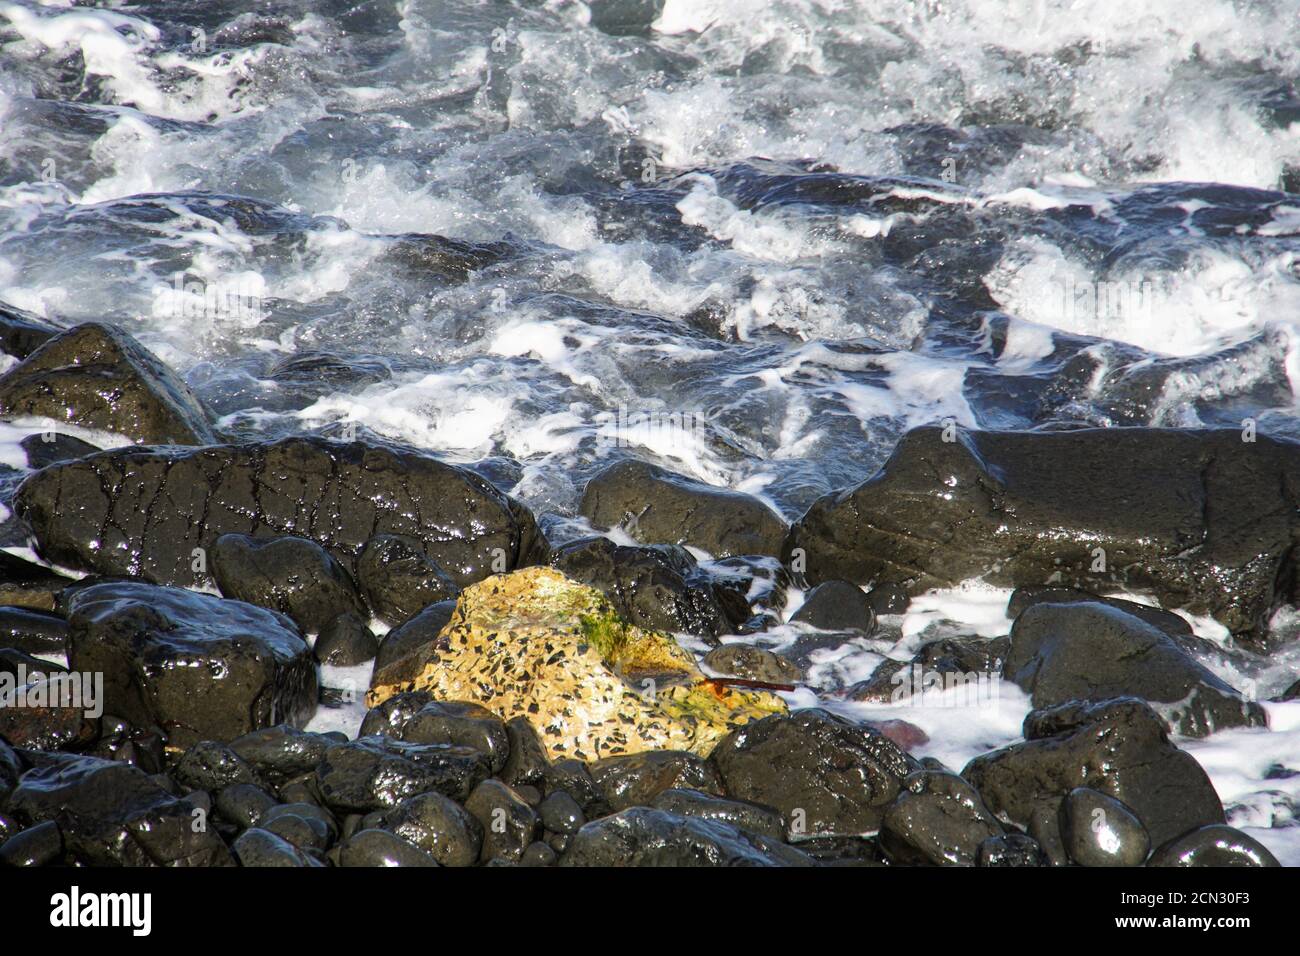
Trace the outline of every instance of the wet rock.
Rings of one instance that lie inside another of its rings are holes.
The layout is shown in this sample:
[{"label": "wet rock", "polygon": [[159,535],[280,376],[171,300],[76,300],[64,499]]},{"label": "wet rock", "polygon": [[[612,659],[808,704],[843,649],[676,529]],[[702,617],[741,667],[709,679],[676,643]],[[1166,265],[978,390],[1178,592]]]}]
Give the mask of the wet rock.
[{"label": "wet rock", "polygon": [[20,359],[24,359],[46,342],[59,334],[62,330],[34,314],[5,303],[0,303],[0,351],[6,354]]},{"label": "wet rock", "polygon": [[0,843],[0,867],[36,867],[54,865],[61,861],[64,849],[62,835],[56,822],[48,820],[20,832]]},{"label": "wet rock", "polygon": [[1047,585],[1018,587],[1011,596],[1006,613],[1008,618],[1014,620],[1029,607],[1040,604],[1099,603],[1140,618],[1173,638],[1190,638],[1194,636],[1193,628],[1184,618],[1171,612],[1132,601],[1096,595],[1081,589]]},{"label": "wet rock", "polygon": [[911,774],[904,780],[902,790],[883,815],[878,840],[880,847],[891,861],[904,865],[948,865],[971,866],[976,865],[981,845],[988,839],[1002,835],[1004,829],[985,806],[974,786],[954,773],[925,770]]},{"label": "wet rock", "polygon": [[347,839],[339,849],[339,865],[345,867],[438,867],[438,862],[433,856],[394,834],[375,828],[360,830]]},{"label": "wet rock", "polygon": [[520,866],[531,867],[546,867],[554,865],[557,861],[558,857],[555,851],[548,844],[541,842],[533,842],[525,851],[520,861]]},{"label": "wet rock", "polygon": [[407,535],[422,542],[425,554],[462,586],[492,574],[494,560],[511,567],[537,559],[544,544],[529,511],[470,472],[413,452],[360,442],[342,443],[314,437],[292,437],[273,442],[188,449],[117,449],[47,468],[26,479],[17,492],[14,509],[34,530],[41,555],[55,563],[108,576],[135,576],[158,584],[206,584],[207,574],[194,568],[196,548],[209,553],[220,535],[232,533],[271,537],[291,534],[317,542],[348,568],[375,534]]},{"label": "wet rock", "polygon": [[442,866],[457,867],[470,866],[477,862],[482,845],[483,829],[478,820],[459,804],[436,792],[428,792],[405,800],[383,815],[380,826],[428,853]]},{"label": "wet rock", "polygon": [[508,745],[508,757],[500,775],[503,780],[512,786],[541,785],[546,778],[550,763],[545,748],[535,728],[526,717],[515,717],[506,722]]},{"label": "wet rock", "polygon": [[808,593],[803,604],[790,618],[792,623],[801,623],[822,630],[841,631],[854,630],[869,634],[875,629],[875,613],[865,593],[857,586],[845,581],[831,580],[819,584]]},{"label": "wet rock", "polygon": [[700,483],[662,468],[627,459],[604,470],[588,482],[578,512],[600,528],[623,527],[634,539],[645,544],[680,544],[693,546],[720,558],[738,555],[779,555],[786,530],[785,521],[763,503],[752,496]]},{"label": "wet rock", "polygon": [[75,581],[43,566],[4,551],[0,551],[0,604],[4,604],[6,612],[16,608],[21,608],[47,612],[56,610],[58,606],[57,596]]},{"label": "wet rock", "polygon": [[1146,859],[1151,847],[1151,841],[1141,822],[1131,810],[1119,801],[1099,791],[1079,786],[1067,794],[1060,807],[1060,827],[1065,850],[1072,861],[1080,866],[1095,867],[1109,866],[1132,867],[1140,866]]},{"label": "wet rock", "polygon": [[537,567],[497,576],[463,591],[452,621],[394,683],[375,683],[393,677],[388,671],[373,678],[367,702],[372,708],[392,696],[414,690],[428,690],[435,699],[477,702],[506,720],[523,716],[537,728],[551,760],[570,756],[585,760],[651,749],[675,748],[703,752],[732,727],[786,707],[776,695],[717,687],[705,680],[693,657],[666,634],[642,630],[623,621],[601,592],[571,580],[553,568]]},{"label": "wet rock", "polygon": [[586,817],[576,800],[564,790],[557,790],[544,798],[538,809],[538,814],[544,827],[548,832],[570,835],[576,833],[586,821]]},{"label": "wet rock", "polygon": [[845,693],[849,699],[858,701],[899,702],[919,696],[913,703],[921,704],[929,694],[958,694],[952,702],[979,703],[995,699],[1009,647],[1009,639],[946,638],[924,644],[909,662],[884,660],[867,680],[853,685]]},{"label": "wet rock", "polygon": [[[262,817],[259,826],[275,832],[304,849],[316,848],[322,850],[328,847],[339,834],[338,820],[327,810],[311,802],[288,802],[272,807]],[[281,820],[298,820],[307,825],[306,831],[297,824],[279,826]]]},{"label": "wet rock", "polygon": [[[1170,744],[1163,721],[1146,703],[1129,697],[1100,703],[1072,703],[1029,714],[1024,724],[1025,741],[974,758],[961,773],[975,786],[990,810],[1002,820],[1028,825],[1036,809],[1049,805],[1054,814],[1062,798],[1076,787],[1088,786],[1121,801],[1133,811],[1157,845],[1200,825],[1224,822],[1222,805],[1206,774],[1194,758]],[[1042,843],[1045,838],[1031,828],[1031,834]]]},{"label": "wet rock", "polygon": [[78,459],[103,450],[97,446],[83,440],[51,430],[26,436],[20,443],[27,459],[28,467],[34,471],[58,462]]},{"label": "wet rock", "polygon": [[636,805],[649,805],[657,795],[668,789],[685,788],[720,795],[724,794],[723,782],[716,767],[706,758],[682,751],[661,750],[608,758],[592,763],[589,770],[608,806],[617,811]]},{"label": "wet rock", "polygon": [[683,816],[645,807],[633,807],[588,823],[578,831],[560,862],[561,866],[810,866],[814,862],[799,850],[769,838],[717,821]]},{"label": "wet rock", "polygon": [[256,826],[264,814],[277,805],[277,801],[263,789],[251,783],[235,783],[220,789],[216,797],[215,808],[224,819],[244,829]]},{"label": "wet rock", "polygon": [[29,654],[66,654],[67,623],[62,617],[17,607],[0,607],[0,648],[10,648]]},{"label": "wet rock", "polygon": [[868,603],[876,615],[895,614],[903,614],[910,605],[910,597],[904,587],[896,584],[881,584],[869,590],[866,595]]},{"label": "wet rock", "polygon": [[1131,695],[1147,700],[1163,715],[1173,730],[1186,736],[1201,737],[1225,727],[1266,725],[1266,714],[1257,703],[1244,701],[1238,693],[1179,647],[1164,631],[1125,610],[1093,602],[1057,604],[1033,604],[1014,621],[1004,674],[1032,695],[1035,708],[1049,707],[1072,700],[1101,700]]},{"label": "wet rock", "polygon": [[179,783],[188,788],[215,791],[236,784],[255,784],[259,782],[253,769],[231,749],[214,741],[199,741],[182,755],[172,774]]},{"label": "wet rock", "polygon": [[342,812],[366,812],[394,807],[406,798],[433,790],[462,802],[481,781],[490,775],[487,756],[470,748],[408,743],[379,737],[364,737],[330,748],[315,771],[316,788],[329,808]]},{"label": "wet rock", "polygon": [[375,658],[379,649],[379,643],[365,621],[354,614],[341,614],[322,629],[313,647],[313,655],[320,664],[338,667],[350,667],[359,665]]},{"label": "wet rock", "polygon": [[514,790],[499,780],[489,779],[480,783],[466,801],[465,808],[480,824],[483,834],[480,858],[482,862],[498,859],[520,862],[526,850],[538,834],[539,814]]},{"label": "wet rock", "polygon": [[929,742],[930,738],[921,728],[909,722],[898,719],[891,719],[880,721],[863,721],[863,725],[872,729],[889,739],[905,751],[910,751]]},{"label": "wet rock", "polygon": [[785,827],[781,814],[773,808],[749,802],[729,799],[699,790],[674,788],[660,792],[651,803],[654,808],[682,816],[717,821],[778,841],[783,841],[785,837]]},{"label": "wet rock", "polygon": [[723,675],[778,684],[794,684],[803,681],[803,671],[796,665],[777,654],[747,643],[731,643],[712,649],[701,661],[710,671]]},{"label": "wet rock", "polygon": [[225,534],[217,539],[211,551],[212,573],[223,596],[280,612],[292,619],[304,633],[318,633],[340,615],[349,614],[364,617],[366,612],[350,576],[334,557],[313,541],[297,537],[257,538],[243,534]]},{"label": "wet rock", "polygon": [[980,844],[977,856],[977,865],[981,867],[1044,867],[1050,865],[1047,855],[1037,841],[1025,834],[1016,831],[989,837]]},{"label": "wet rock", "polygon": [[241,866],[263,868],[272,867],[303,868],[320,867],[326,865],[277,835],[261,828],[249,828],[232,844],[232,849]]},{"label": "wet rock", "polygon": [[750,615],[750,607],[742,593],[712,583],[699,570],[693,557],[684,548],[673,546],[635,547],[617,545],[605,537],[583,539],[552,550],[550,563],[571,578],[603,592],[618,613],[630,623],[643,628],[696,635],[710,640],[735,631]]},{"label": "wet rock", "polygon": [[338,741],[324,735],[306,732],[291,726],[281,724],[250,732],[229,742],[229,749],[254,768],[260,777],[276,785],[314,770],[330,749],[338,745]]},{"label": "wet rock", "polygon": [[374,671],[378,683],[395,683],[399,679],[396,675],[402,672],[395,665],[436,641],[440,632],[450,621],[456,605],[454,600],[438,602],[427,607],[411,618],[387,633],[382,640],[375,660]]},{"label": "wet rock", "polygon": [[858,488],[819,499],[793,527],[784,554],[803,547],[807,555],[807,575],[812,582],[841,578],[858,583],[900,584],[913,594],[980,576],[998,586],[1056,583],[1091,591],[1148,590],[1165,606],[1213,616],[1235,633],[1265,640],[1263,625],[1273,606],[1296,595],[1291,554],[1300,513],[1294,506],[1300,498],[1300,446],[1262,436],[1247,444],[1238,430],[1085,429],[1051,432],[970,431],[925,427],[906,433],[881,471]]},{"label": "wet rock", "polygon": [[1271,852],[1255,839],[1235,828],[1224,825],[1208,825],[1188,832],[1160,846],[1147,861],[1147,867],[1277,867],[1282,865]]},{"label": "wet rock", "polygon": [[357,578],[366,601],[377,617],[391,625],[402,623],[432,604],[455,598],[459,591],[457,584],[426,553],[419,540],[408,536],[385,534],[369,539],[357,559]]},{"label": "wet rock", "polygon": [[85,323],[47,340],[17,366],[0,377],[0,415],[8,417],[38,416],[84,427],[118,433],[144,444],[207,444],[216,440],[204,408],[188,386],[160,360],[124,331],[102,323]]},{"label": "wet rock", "polygon": [[785,605],[787,593],[792,581],[789,571],[776,557],[765,555],[738,555],[714,561],[707,566],[707,573],[720,583],[744,596],[752,605],[779,609]]},{"label": "wet rock", "polygon": [[231,861],[227,847],[209,827],[195,828],[193,807],[164,790],[139,769],[126,763],[83,756],[46,755],[42,763],[26,772],[8,799],[8,811],[29,826],[51,820],[58,824],[68,852],[85,864],[127,866],[198,866],[229,865]]},{"label": "wet rock", "polygon": [[509,753],[509,740],[504,723],[485,707],[472,703],[435,701],[428,692],[413,692],[393,697],[369,711],[360,728],[360,736],[379,734],[413,743],[458,745],[478,750],[488,758],[491,772],[496,775],[504,767]]},{"label": "wet rock", "polygon": [[102,713],[103,702],[94,689],[77,682],[60,667],[10,649],[1,649],[0,657],[0,738],[17,748],[47,751],[86,749],[100,737],[100,722],[96,714]]},{"label": "wet rock", "polygon": [[299,726],[309,720],[316,707],[317,679],[310,651],[286,618],[261,608],[179,589],[132,583],[95,584],[78,592],[70,603],[69,664],[74,671],[103,673],[106,707],[136,724],[163,727],[172,745],[185,748],[200,740],[229,741],[253,730],[282,722]]},{"label": "wet rock", "polygon": [[729,796],[775,807],[782,813],[789,833],[795,836],[862,834],[878,830],[884,811],[899,793],[903,779],[919,767],[885,736],[823,711],[811,708],[789,716],[770,716],[732,732],[717,745],[711,757],[720,771]]},{"label": "wet rock", "polygon": [[545,794],[549,795],[558,791],[562,791],[572,796],[589,818],[606,815],[610,809],[604,797],[603,791],[593,778],[586,764],[579,760],[569,758],[556,761],[547,767],[544,783]]},{"label": "wet rock", "polygon": [[271,819],[263,820],[258,828],[274,834],[299,849],[319,860],[330,845],[328,830],[319,821],[306,818],[296,814],[283,814]]},{"label": "wet rock", "polygon": [[17,754],[11,746],[0,740],[0,807],[4,806],[5,801],[16,785],[23,771],[23,766]]}]

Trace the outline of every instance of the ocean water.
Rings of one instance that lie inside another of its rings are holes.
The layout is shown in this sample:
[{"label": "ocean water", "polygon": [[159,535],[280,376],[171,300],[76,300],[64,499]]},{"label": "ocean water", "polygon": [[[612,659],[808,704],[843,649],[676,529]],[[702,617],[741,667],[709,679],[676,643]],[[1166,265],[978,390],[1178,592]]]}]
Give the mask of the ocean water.
[{"label": "ocean water", "polygon": [[[869,477],[908,427],[948,419],[969,427],[1029,429],[1064,425],[1241,425],[1300,440],[1300,10],[1293,0],[943,0],[512,0],[273,0],[255,5],[191,0],[83,4],[0,2],[0,300],[61,322],[119,322],[183,374],[233,435],[254,438],[317,430],[383,435],[477,467],[531,506],[556,540],[582,532],[572,515],[587,478],[619,457],[638,456],[711,483],[755,493],[792,519],[819,495]],[[1300,865],[1300,703],[1268,705],[1273,730],[1227,732],[1187,745],[1211,774],[1235,821]],[[791,701],[916,723],[932,738],[922,749],[952,765],[1016,738],[1028,701],[1007,685],[993,705],[891,709],[798,692]],[[864,678],[884,655],[906,658],[944,620],[988,637],[1006,632],[1005,595],[976,586],[923,598],[888,632],[901,639],[827,651],[816,665],[839,681]],[[1231,681],[1254,680],[1264,698],[1295,680],[1300,652],[1290,645],[1266,662],[1227,649],[1206,661]],[[12,435],[5,430],[3,460],[22,463]],[[354,726],[355,708],[319,718]],[[789,625],[764,638],[775,647],[794,634]],[[1221,645],[1226,638],[1203,620],[1197,631]],[[1278,628],[1300,627],[1284,610]]]}]

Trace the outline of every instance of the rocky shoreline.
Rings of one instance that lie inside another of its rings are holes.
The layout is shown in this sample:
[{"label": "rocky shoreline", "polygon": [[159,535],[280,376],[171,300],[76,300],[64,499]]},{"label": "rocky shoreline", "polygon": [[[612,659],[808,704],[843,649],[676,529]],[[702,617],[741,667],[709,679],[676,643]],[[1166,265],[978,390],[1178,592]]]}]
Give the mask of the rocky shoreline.
[{"label": "rocky shoreline", "polygon": [[[0,311],[0,347],[13,358],[0,380],[0,418],[36,426],[22,443],[28,466],[0,474],[4,546],[35,552],[0,556],[0,671],[9,695],[0,710],[0,864],[11,866],[592,866],[683,865],[1271,866],[1278,860],[1252,836],[1230,826],[1208,774],[1175,741],[1268,724],[1253,687],[1231,685],[1204,665],[1205,643],[1174,610],[1215,619],[1233,638],[1228,653],[1265,656],[1275,649],[1268,616],[1298,599],[1300,446],[1250,432],[1138,428],[982,433],[941,425],[910,430],[875,478],[821,499],[791,525],[757,498],[704,485],[653,465],[618,461],[588,483],[577,516],[600,534],[549,543],[536,516],[478,472],[372,436],[232,441],[178,375],[121,329],[95,323],[63,331],[8,307]],[[812,687],[820,706],[791,706],[819,650],[888,634],[881,624],[925,592],[975,578],[1013,589],[1004,637],[944,636],[844,687]],[[954,767],[909,753],[926,734],[908,721],[851,721],[833,703],[886,700],[973,675],[1008,681],[1032,699],[1022,739]],[[318,711],[363,697],[368,710],[356,735],[305,730]],[[766,648],[760,638],[787,617],[800,629],[793,647]],[[324,679],[338,667],[369,670],[366,687],[338,688]],[[105,449],[59,431],[68,425],[115,438]],[[67,694],[82,679],[98,681],[93,708]],[[1122,599],[1148,593],[1161,608]]]}]

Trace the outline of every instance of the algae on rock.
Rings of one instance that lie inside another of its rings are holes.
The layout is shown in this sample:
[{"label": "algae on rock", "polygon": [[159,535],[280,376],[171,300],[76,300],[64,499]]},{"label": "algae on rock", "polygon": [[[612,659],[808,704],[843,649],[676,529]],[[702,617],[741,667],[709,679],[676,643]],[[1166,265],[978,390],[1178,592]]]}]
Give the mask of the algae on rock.
[{"label": "algae on rock", "polygon": [[366,700],[371,707],[407,690],[428,690],[436,699],[479,702],[506,720],[522,715],[535,726],[552,759],[571,757],[586,760],[657,749],[680,749],[705,754],[734,727],[787,709],[781,699],[770,692],[737,690],[709,681],[697,667],[692,655],[667,634],[638,628],[621,619],[602,593],[547,567],[533,567],[488,578],[463,591],[452,617],[435,642],[375,674]]}]

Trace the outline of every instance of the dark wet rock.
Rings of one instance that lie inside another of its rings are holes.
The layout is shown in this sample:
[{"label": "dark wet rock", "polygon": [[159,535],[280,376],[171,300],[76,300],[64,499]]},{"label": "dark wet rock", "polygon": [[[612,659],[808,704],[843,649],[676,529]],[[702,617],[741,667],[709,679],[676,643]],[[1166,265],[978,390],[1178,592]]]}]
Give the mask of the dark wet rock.
[{"label": "dark wet rock", "polygon": [[62,835],[57,823],[50,819],[20,832],[0,843],[0,867],[36,867],[54,865],[61,861],[64,849]]},{"label": "dark wet rock", "polygon": [[316,673],[309,649],[286,618],[262,608],[174,588],[132,583],[99,584],[80,591],[71,599],[69,662],[72,670],[103,673],[106,707],[137,725],[161,726],[174,746],[187,747],[200,740],[229,741],[251,731],[283,722],[301,727],[314,713],[318,691]]},{"label": "dark wet rock", "polygon": [[785,826],[780,813],[773,808],[745,801],[731,799],[694,789],[674,788],[663,791],[654,798],[651,804],[654,808],[682,816],[717,821],[778,841],[783,841],[785,837]]},{"label": "dark wet rock", "polygon": [[375,536],[366,543],[357,560],[357,579],[366,601],[376,616],[390,625],[401,624],[430,605],[455,598],[459,591],[456,582],[425,553],[425,549],[418,539],[407,536],[386,534]]},{"label": "dark wet rock", "polygon": [[287,781],[280,785],[277,791],[280,800],[286,804],[303,803],[322,804],[323,799],[318,789],[316,778],[314,774],[305,774]]},{"label": "dark wet rock", "polygon": [[798,841],[798,848],[822,866],[841,868],[850,867],[882,867],[888,865],[880,851],[875,838],[851,837],[821,837]]},{"label": "dark wet rock", "polygon": [[1234,633],[1265,639],[1263,626],[1273,606],[1296,595],[1291,551],[1300,516],[1300,446],[1262,436],[1245,443],[1239,430],[1123,428],[1027,432],[966,431],[925,426],[906,433],[881,471],[858,488],[820,498],[793,527],[784,554],[803,547],[811,582],[842,578],[859,583],[898,583],[914,594],[981,576],[1000,587],[1058,583],[1102,593],[1126,589],[1151,591],[1162,605],[1214,616]]},{"label": "dark wet rock", "polygon": [[166,765],[165,740],[158,728],[134,726],[122,718],[107,714],[101,718],[101,736],[95,747],[88,751],[89,755],[107,759],[124,761],[152,775],[162,774]]},{"label": "dark wet rock", "polygon": [[1272,853],[1257,840],[1235,828],[1224,825],[1208,825],[1188,832],[1158,847],[1147,862],[1147,867],[1280,867],[1280,863]]},{"label": "dark wet rock", "polygon": [[324,735],[304,731],[291,726],[281,724],[250,732],[229,742],[229,749],[255,769],[262,778],[277,785],[315,770],[330,749],[338,745],[338,741]]},{"label": "dark wet rock", "polygon": [[184,866],[230,865],[228,849],[210,827],[196,827],[193,807],[164,790],[141,770],[126,763],[83,756],[46,755],[41,763],[26,772],[8,799],[7,810],[28,826],[51,820],[58,823],[67,850],[78,860],[91,865],[145,866],[155,865]]},{"label": "dark wet rock", "polygon": [[1050,707],[1071,700],[1101,700],[1131,695],[1147,700],[1162,714],[1176,733],[1200,738],[1218,729],[1237,726],[1266,726],[1266,716],[1259,704],[1245,701],[1237,692],[1185,652],[1164,631],[1127,611],[1103,604],[1084,602],[1061,604],[1033,604],[1014,621],[1004,675],[1031,694],[1035,708]]},{"label": "dark wet rock", "polygon": [[[338,829],[333,821],[327,822],[316,816],[299,812],[295,806],[278,806],[265,814],[258,827],[276,835],[315,858],[321,858],[331,845]],[[297,805],[297,807],[307,806],[314,810],[320,809],[309,805]]]},{"label": "dark wet rock", "polygon": [[848,689],[846,697],[858,701],[897,702],[919,694],[923,700],[930,693],[957,691],[967,696],[956,700],[972,703],[995,698],[1009,647],[1009,639],[946,638],[924,644],[909,662],[884,660],[867,680],[859,682]]},{"label": "dark wet rock", "polygon": [[455,600],[447,600],[430,605],[411,618],[388,632],[381,641],[373,670],[376,676],[383,674],[393,665],[406,658],[417,656],[421,650],[436,641],[441,630],[450,620],[456,604]]},{"label": "dark wet rock", "polygon": [[357,666],[375,658],[379,649],[379,643],[363,619],[351,613],[338,616],[322,629],[313,647],[313,656],[322,664],[339,667]]},{"label": "dark wet rock", "polygon": [[548,844],[539,841],[531,844],[527,847],[520,861],[520,866],[531,867],[546,867],[554,865],[557,861],[558,855]]},{"label": "dark wet rock", "polygon": [[534,840],[539,831],[539,815],[514,789],[495,779],[488,779],[479,784],[465,802],[465,808],[481,825],[483,836],[480,858],[482,862],[498,859],[520,862],[527,848]]},{"label": "dark wet rock", "polygon": [[1298,680],[1281,693],[1275,700],[1282,702],[1300,699],[1300,680]]},{"label": "dark wet rock", "polygon": [[659,750],[604,758],[589,765],[591,777],[599,788],[606,804],[614,810],[621,810],[631,806],[648,805],[660,793],[667,789],[686,788],[722,795],[725,791],[717,767],[709,760],[685,751]]},{"label": "dark wet rock", "polygon": [[895,584],[881,584],[870,589],[866,595],[868,603],[876,615],[895,614],[902,614],[909,608],[911,599],[905,587]]},{"label": "dark wet rock", "polygon": [[559,863],[563,866],[809,866],[814,862],[799,850],[772,839],[717,821],[683,816],[647,807],[633,807],[586,824],[578,831]]},{"label": "dark wet rock", "polygon": [[767,555],[737,555],[715,561],[708,565],[708,572],[715,580],[746,597],[752,605],[779,609],[785,605],[787,593],[792,583],[791,575],[785,566],[776,557]]},{"label": "dark wet rock", "polygon": [[50,612],[58,608],[58,595],[67,587],[75,583],[73,579],[57,573],[48,568],[4,551],[0,551],[0,603],[6,608],[19,608]]},{"label": "dark wet rock", "polygon": [[891,861],[904,865],[948,865],[971,866],[976,864],[981,844],[988,839],[1003,834],[1004,828],[988,810],[973,786],[957,774],[923,769],[904,779],[902,790],[884,813],[878,838],[881,849]]},{"label": "dark wet rock", "polygon": [[808,593],[803,603],[790,619],[791,623],[801,623],[821,630],[840,631],[857,630],[869,635],[875,628],[875,613],[865,593],[857,586],[845,581],[831,580],[819,584]]},{"label": "dark wet rock", "polygon": [[1063,836],[1061,832],[1059,806],[1062,800],[1048,799],[1032,807],[1027,827],[1028,835],[1038,843],[1050,866],[1068,866],[1071,862],[1065,847]]},{"label": "dark wet rock", "polygon": [[1008,618],[1014,620],[1029,607],[1040,604],[1100,603],[1140,618],[1174,638],[1192,638],[1194,634],[1192,627],[1184,618],[1171,612],[1132,601],[1101,596],[1076,588],[1046,585],[1018,587],[1011,596],[1006,613]]},{"label": "dark wet rock", "polygon": [[1072,862],[1085,867],[1103,867],[1107,866],[1134,867],[1142,865],[1151,849],[1150,838],[1138,817],[1123,803],[1108,795],[1087,787],[1078,787],[1068,793],[1060,806],[1060,828],[1065,849]]},{"label": "dark wet rock", "polygon": [[304,633],[318,633],[340,615],[349,614],[365,617],[366,612],[351,577],[335,558],[313,541],[298,537],[256,538],[243,534],[224,534],[215,541],[210,556],[212,574],[224,596],[283,613],[295,622]]},{"label": "dark wet rock", "polygon": [[644,628],[679,633],[688,633],[709,639],[732,633],[750,616],[750,607],[742,593],[711,581],[698,570],[695,560],[685,549],[677,546],[630,547],[617,545],[607,538],[597,537],[573,542],[553,550],[549,562],[573,579],[604,592],[619,613],[631,623]]},{"label": "dark wet rock", "polygon": [[1048,857],[1036,840],[1026,834],[1015,831],[989,837],[980,844],[977,855],[977,865],[981,867],[1043,867],[1049,865]]},{"label": "dark wet rock", "polygon": [[260,787],[249,783],[236,783],[220,789],[216,796],[215,806],[218,813],[225,819],[242,828],[255,827],[264,814],[277,804],[277,800]]},{"label": "dark wet rock", "polygon": [[500,775],[505,782],[515,787],[526,785],[540,785],[545,782],[550,765],[545,748],[536,730],[525,717],[519,716],[506,722],[508,742],[508,757]]},{"label": "dark wet rock", "polygon": [[587,820],[576,800],[565,791],[556,790],[544,798],[538,808],[538,814],[544,827],[548,832],[569,835],[576,833]]},{"label": "dark wet rock", "polygon": [[794,684],[802,681],[803,673],[801,669],[785,658],[773,652],[745,643],[731,643],[713,649],[702,658],[702,663],[712,671],[720,675],[780,684]]},{"label": "dark wet rock", "polygon": [[368,712],[360,729],[360,736],[382,735],[412,743],[457,745],[478,750],[488,758],[491,773],[499,773],[505,765],[509,752],[509,740],[504,722],[491,711],[477,703],[435,701],[429,692],[418,691],[400,694],[390,698]]},{"label": "dark wet rock", "polygon": [[0,807],[4,806],[6,799],[17,784],[24,769],[18,755],[10,746],[0,739]]},{"label": "dark wet rock", "polygon": [[771,716],[741,727],[719,742],[712,755],[730,796],[771,806],[782,812],[788,833],[797,836],[860,834],[877,830],[885,810],[898,794],[903,780],[918,765],[885,736],[821,710],[811,708],[789,716]]},{"label": "dark wet rock", "polygon": [[53,431],[49,431],[26,436],[20,443],[25,453],[29,468],[37,470],[59,462],[78,459],[102,451],[99,447],[81,439]]},{"label": "dark wet rock", "polygon": [[14,683],[12,691],[0,687],[0,693],[13,693],[13,702],[0,701],[0,739],[17,748],[46,751],[86,749],[100,737],[100,720],[91,714],[102,709],[103,701],[82,695],[79,685],[69,683],[69,676],[59,667],[9,649],[0,650],[0,673],[17,674],[11,677]]},{"label": "dark wet rock", "polygon": [[666,0],[593,0],[590,4],[590,26],[610,36],[633,36],[648,37],[652,35],[653,24],[662,14]]},{"label": "dark wet rock", "polygon": [[544,545],[530,512],[471,472],[410,451],[359,442],[343,443],[312,437],[292,437],[273,442],[188,449],[114,449],[78,461],[59,464],[30,476],[18,490],[14,510],[34,529],[41,554],[52,562],[97,574],[139,577],[156,583],[192,586],[206,582],[207,574],[195,570],[195,548],[209,554],[219,536],[232,533],[271,537],[289,534],[314,540],[349,568],[368,540],[378,534],[407,535],[422,542],[425,554],[462,586],[493,574],[495,563],[509,569],[537,560]]},{"label": "dark wet rock", "polygon": [[481,781],[489,776],[489,757],[468,747],[408,743],[371,735],[329,749],[315,772],[316,786],[322,798],[330,808],[343,812],[363,812],[391,808],[409,797],[429,791],[435,791],[462,802]]},{"label": "dark wet rock", "polygon": [[597,784],[586,764],[576,758],[566,758],[547,765],[544,781],[544,791],[546,795],[562,790],[572,796],[590,819],[609,813],[609,806],[605,799],[603,788]]},{"label": "dark wet rock", "polygon": [[215,791],[236,784],[258,784],[258,779],[252,767],[228,747],[211,740],[205,740],[195,744],[182,755],[172,774],[178,782],[189,788]]},{"label": "dark wet rock", "polygon": [[810,669],[814,667],[816,662],[814,658],[824,659],[825,652],[834,652],[851,642],[860,640],[864,635],[856,632],[845,632],[841,633],[810,631],[798,634],[793,644],[779,652],[782,657],[801,669],[806,678]]},{"label": "dark wet rock", "polygon": [[10,648],[29,654],[66,654],[68,628],[66,620],[59,616],[17,607],[0,607],[0,648]]},{"label": "dark wet rock", "polygon": [[437,867],[439,863],[433,856],[394,834],[375,828],[357,831],[340,846],[338,861],[341,867]]},{"label": "dark wet rock", "polygon": [[34,314],[5,303],[0,303],[0,351],[20,359],[24,359],[46,342],[58,335],[62,330]]},{"label": "dark wet rock", "polygon": [[273,867],[302,868],[320,867],[325,865],[280,836],[260,828],[249,828],[235,841],[231,848],[241,866],[265,868]]},{"label": "dark wet rock", "polygon": [[[1177,749],[1169,740],[1163,720],[1146,704],[1132,697],[1099,703],[1069,703],[1028,715],[1024,728],[1025,741],[974,758],[961,773],[975,786],[992,812],[1004,820],[1027,826],[1035,809],[1049,803],[1054,813],[1061,799],[1076,787],[1087,786],[1120,800],[1134,812],[1157,845],[1200,825],[1224,822],[1223,808],[1207,775],[1194,758]],[[1031,835],[1043,842],[1043,838],[1031,829]]]},{"label": "dark wet rock", "polygon": [[40,416],[79,426],[118,433],[144,444],[207,444],[216,440],[204,408],[188,386],[168,367],[123,330],[99,323],[86,323],[46,341],[17,366],[0,377],[0,414],[7,417]]},{"label": "dark wet rock", "polygon": [[622,527],[636,540],[645,544],[679,544],[693,546],[720,558],[738,555],[779,555],[786,530],[785,521],[756,497],[701,483],[656,466],[627,459],[609,467],[588,482],[578,511],[600,528]]},{"label": "dark wet rock", "polygon": [[406,799],[382,816],[381,828],[389,831],[428,853],[442,866],[457,867],[471,866],[478,861],[483,839],[483,828],[475,817],[459,804],[437,792],[428,792]]}]

